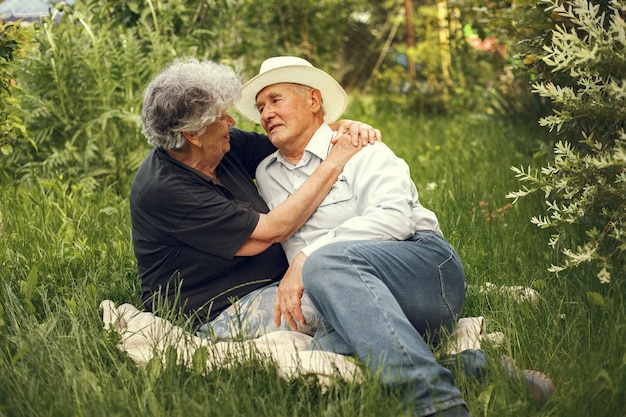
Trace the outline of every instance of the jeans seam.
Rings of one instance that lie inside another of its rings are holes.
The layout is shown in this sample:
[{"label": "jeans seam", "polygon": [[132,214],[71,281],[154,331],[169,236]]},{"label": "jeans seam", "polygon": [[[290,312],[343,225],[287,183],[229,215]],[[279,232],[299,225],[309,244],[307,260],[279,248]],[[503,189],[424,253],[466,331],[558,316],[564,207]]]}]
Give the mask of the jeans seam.
[{"label": "jeans seam", "polygon": [[384,327],[389,330],[393,337],[396,342],[395,346],[399,349],[402,349],[403,356],[410,359],[412,365],[415,365],[408,351],[394,330],[388,315],[387,311],[381,303],[380,300],[375,291],[372,291],[372,289],[365,279],[363,279],[361,271],[357,268],[353,266],[352,257],[349,252],[346,255],[348,260],[351,268],[357,272],[357,275],[361,281],[368,289],[376,301],[378,307],[381,311],[387,326]]},{"label": "jeans seam", "polygon": [[450,252],[450,256],[441,263],[438,266],[439,279],[440,283],[441,293],[442,300],[446,306],[450,315],[449,318],[454,321],[454,312],[452,307],[446,295],[446,287],[443,268],[446,264],[452,260],[454,256]]},{"label": "jeans seam", "polygon": [[[444,266],[449,262],[453,260],[455,256],[453,248],[446,242],[446,247],[449,251],[449,256],[437,266],[438,270],[438,274],[441,292],[441,297],[444,304],[448,310],[449,314],[449,319],[453,321],[455,315],[454,310],[448,299],[446,289],[445,279],[444,274]],[[413,242],[423,244],[427,240],[431,240],[438,236],[440,236],[433,232],[418,232],[420,235],[419,239],[418,239]]]}]

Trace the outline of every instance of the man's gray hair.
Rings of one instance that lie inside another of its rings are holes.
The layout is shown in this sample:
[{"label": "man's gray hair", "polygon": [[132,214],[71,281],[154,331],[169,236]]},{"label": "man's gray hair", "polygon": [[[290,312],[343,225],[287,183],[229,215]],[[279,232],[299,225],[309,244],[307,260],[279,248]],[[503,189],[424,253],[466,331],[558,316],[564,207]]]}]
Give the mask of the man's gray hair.
[{"label": "man's gray hair", "polygon": [[144,92],[142,115],[142,125],[143,133],[151,145],[164,149],[180,149],[187,143],[182,132],[199,132],[222,116],[223,112],[233,105],[241,97],[241,81],[232,68],[209,61],[200,61],[194,58],[183,58],[176,60],[152,80]]},{"label": "man's gray hair", "polygon": [[[303,97],[307,97],[306,96],[310,91],[314,89],[315,88],[304,84],[292,83],[288,83],[291,84],[291,88],[299,95]],[[326,113],[324,105],[323,97],[321,97],[322,102],[321,103],[321,107],[322,115],[326,115]],[[320,94],[321,96],[321,92],[320,90]]]}]

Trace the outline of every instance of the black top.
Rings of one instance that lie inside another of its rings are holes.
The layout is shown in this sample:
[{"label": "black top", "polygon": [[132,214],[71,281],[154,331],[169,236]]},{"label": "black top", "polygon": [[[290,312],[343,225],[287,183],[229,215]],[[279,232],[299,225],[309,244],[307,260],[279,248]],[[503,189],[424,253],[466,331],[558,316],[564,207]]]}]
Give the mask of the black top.
[{"label": "black top", "polygon": [[182,307],[186,314],[198,313],[197,319],[213,318],[229,305],[231,297],[240,297],[255,289],[280,280],[288,267],[286,258],[279,244],[275,244],[259,255],[248,257],[235,256],[236,252],[248,238],[259,222],[259,213],[269,212],[253,181],[254,173],[258,163],[275,149],[266,136],[231,128],[230,133],[231,149],[224,157],[216,171],[223,185],[216,183],[204,174],[174,160],[162,149],[152,149],[137,172],[130,192],[130,204],[134,250],[137,258],[139,275],[142,281],[142,297],[148,309],[154,311],[161,302],[154,295],[161,290],[161,300],[165,300],[165,293],[171,308],[176,296],[178,308]]}]

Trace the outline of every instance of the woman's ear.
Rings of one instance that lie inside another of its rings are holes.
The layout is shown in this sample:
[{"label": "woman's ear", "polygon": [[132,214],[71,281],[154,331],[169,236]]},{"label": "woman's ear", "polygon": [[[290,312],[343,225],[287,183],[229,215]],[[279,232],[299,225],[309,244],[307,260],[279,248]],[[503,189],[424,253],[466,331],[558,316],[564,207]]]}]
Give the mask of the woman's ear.
[{"label": "woman's ear", "polygon": [[195,132],[182,132],[183,136],[186,138],[189,143],[195,146],[201,147],[201,143],[199,135]]}]

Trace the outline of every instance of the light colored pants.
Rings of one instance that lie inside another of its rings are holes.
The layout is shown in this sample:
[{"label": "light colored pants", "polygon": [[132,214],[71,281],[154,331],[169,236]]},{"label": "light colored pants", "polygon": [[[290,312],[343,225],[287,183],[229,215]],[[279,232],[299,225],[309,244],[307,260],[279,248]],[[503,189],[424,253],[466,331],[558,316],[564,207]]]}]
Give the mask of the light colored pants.
[{"label": "light colored pants", "polygon": [[[273,308],[277,293],[278,284],[275,283],[251,292],[242,297],[221,313],[208,324],[202,325],[196,334],[200,337],[211,337],[218,341],[226,341],[256,338],[271,332],[281,330],[291,330],[283,319],[280,326],[276,327],[274,323]],[[301,300],[303,314],[307,325],[298,324],[298,331],[313,336],[319,327],[320,321],[319,315],[313,306],[308,296],[305,293]]]}]

